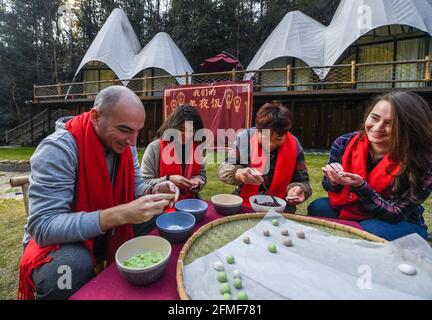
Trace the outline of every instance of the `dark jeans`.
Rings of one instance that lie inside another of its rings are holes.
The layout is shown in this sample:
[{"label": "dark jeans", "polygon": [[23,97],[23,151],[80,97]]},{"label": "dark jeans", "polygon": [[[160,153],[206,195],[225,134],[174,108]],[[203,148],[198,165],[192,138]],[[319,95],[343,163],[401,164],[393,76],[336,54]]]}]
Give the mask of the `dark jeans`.
[{"label": "dark jeans", "polygon": [[[41,266],[33,271],[32,276],[36,291],[36,299],[41,300],[60,300],[67,299],[95,276],[93,261],[87,249],[80,243],[68,244],[61,245],[60,249],[49,254],[54,260]],[[65,280],[68,275],[70,275],[70,283]]]},{"label": "dark jeans", "polygon": [[[395,224],[393,224],[377,219],[370,219],[360,222],[360,224],[364,230],[370,233],[390,241],[406,236],[410,234],[417,233],[426,240],[428,236],[427,230],[421,226],[407,221],[403,221]],[[339,215],[339,212],[331,207],[328,198],[320,198],[311,203],[308,208],[308,216],[322,217],[338,219]]]}]

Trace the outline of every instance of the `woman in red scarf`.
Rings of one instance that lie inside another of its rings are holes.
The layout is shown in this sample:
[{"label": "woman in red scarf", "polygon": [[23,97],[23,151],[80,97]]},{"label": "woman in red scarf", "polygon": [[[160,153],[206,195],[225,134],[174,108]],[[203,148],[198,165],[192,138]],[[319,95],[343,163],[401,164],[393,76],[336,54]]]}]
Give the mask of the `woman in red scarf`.
[{"label": "woman in red scarf", "polygon": [[427,232],[423,217],[424,208],[421,204],[429,195],[432,189],[432,112],[426,101],[416,94],[408,92],[393,92],[376,98],[366,113],[361,131],[345,135],[336,140],[331,150],[329,164],[323,168],[324,176],[323,185],[330,197],[316,200],[308,208],[309,215],[358,221],[365,230],[388,240],[393,240],[414,233],[426,238]]},{"label": "woman in red scarf", "polygon": [[194,141],[194,136],[197,131],[203,128],[202,120],[197,110],[193,107],[186,105],[176,108],[168,117],[157,133],[157,139],[147,147],[142,160],[141,173],[145,182],[151,185],[166,181],[172,181],[180,190],[180,199],[193,198],[198,197],[198,193],[202,190],[206,182],[206,169],[201,150],[198,143]]},{"label": "woman in red scarf", "polygon": [[237,186],[235,193],[241,196],[245,207],[250,207],[249,197],[259,194],[272,195],[286,200],[288,204],[286,211],[295,212],[296,206],[304,202],[312,193],[309,182],[309,178],[304,157],[303,149],[298,140],[289,132],[291,128],[291,112],[284,106],[277,103],[265,103],[257,113],[255,121],[257,128],[246,129],[238,134],[236,144],[233,154],[223,163],[218,168],[218,178],[223,182]]}]

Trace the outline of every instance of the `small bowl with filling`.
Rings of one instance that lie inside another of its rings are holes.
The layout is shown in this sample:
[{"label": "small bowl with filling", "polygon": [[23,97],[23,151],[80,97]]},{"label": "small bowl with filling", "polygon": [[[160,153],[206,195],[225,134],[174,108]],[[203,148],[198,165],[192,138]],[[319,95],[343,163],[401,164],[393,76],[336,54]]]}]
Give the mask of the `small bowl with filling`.
[{"label": "small bowl with filling", "polygon": [[152,283],[159,279],[164,273],[168,264],[171,253],[171,244],[166,240],[160,237],[154,236],[142,236],[130,240],[124,243],[116,252],[115,259],[117,267],[120,273],[126,280],[135,285],[142,286]]},{"label": "small bowl with filling", "polygon": [[211,201],[217,212],[222,215],[227,216],[237,214],[241,212],[242,208],[243,200],[241,197],[231,194],[219,194],[219,195],[212,196]]},{"label": "small bowl with filling", "polygon": [[271,210],[274,210],[275,212],[282,213],[284,212],[287,204],[286,201],[277,197],[265,195],[255,195],[257,196],[253,196],[249,199],[252,209],[256,212],[267,212]]},{"label": "small bowl with filling", "polygon": [[205,201],[198,199],[184,199],[186,200],[182,200],[175,203],[175,208],[179,211],[186,212],[190,213],[195,216],[196,220],[196,222],[200,222],[204,219],[208,209],[208,205]]},{"label": "small bowl with filling", "polygon": [[193,228],[196,222],[196,218],[191,213],[179,211],[169,213],[165,213],[159,216],[156,220],[156,226],[159,231],[160,235],[164,238],[173,243],[183,242],[191,236],[193,232]]}]

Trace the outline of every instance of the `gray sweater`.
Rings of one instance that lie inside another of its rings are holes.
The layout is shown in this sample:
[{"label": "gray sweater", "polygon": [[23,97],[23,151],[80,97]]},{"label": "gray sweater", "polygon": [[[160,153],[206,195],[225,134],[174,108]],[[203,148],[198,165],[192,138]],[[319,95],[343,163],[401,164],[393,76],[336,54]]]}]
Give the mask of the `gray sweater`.
[{"label": "gray sweater", "polygon": [[[161,182],[166,181],[166,176],[160,178],[160,164],[159,166],[160,158],[160,139],[157,139],[148,145],[142,158],[141,171],[142,176],[145,182],[150,185],[154,185]],[[201,166],[200,174],[195,177],[200,179],[206,183],[206,166],[204,162]],[[205,184],[198,190],[201,191]]]},{"label": "gray sweater", "polygon": [[[72,212],[71,207],[74,200],[78,175],[78,154],[76,142],[71,133],[65,129],[64,123],[71,118],[62,118],[56,122],[56,131],[41,142],[31,158],[31,169],[29,193],[29,214],[22,243],[27,244],[31,237],[41,246],[57,244],[81,242],[103,234],[100,228],[99,219],[100,211],[88,212]],[[134,161],[135,173],[135,197],[137,198],[151,191],[151,187],[145,183],[141,176],[136,148],[131,146]],[[105,157],[112,182],[115,175],[115,162],[117,156],[111,152],[107,152]]]}]

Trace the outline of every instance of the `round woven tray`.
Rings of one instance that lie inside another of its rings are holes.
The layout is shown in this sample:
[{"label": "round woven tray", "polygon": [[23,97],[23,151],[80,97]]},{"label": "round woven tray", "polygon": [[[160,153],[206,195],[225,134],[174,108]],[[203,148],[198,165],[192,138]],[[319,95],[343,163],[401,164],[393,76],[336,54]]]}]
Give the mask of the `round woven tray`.
[{"label": "round woven tray", "polygon": [[[243,214],[222,218],[214,221],[200,228],[185,244],[180,253],[177,265],[176,273],[177,289],[181,300],[189,300],[191,299],[186,292],[183,276],[183,266],[191,263],[200,257],[205,256],[218,249],[237,238],[247,230],[257,225],[266,214],[264,213],[253,213],[251,214]],[[291,220],[313,227],[317,228],[335,236],[360,239],[368,240],[374,242],[386,242],[386,240],[361,230],[334,222],[306,216],[287,214],[282,214],[285,218]]]}]

